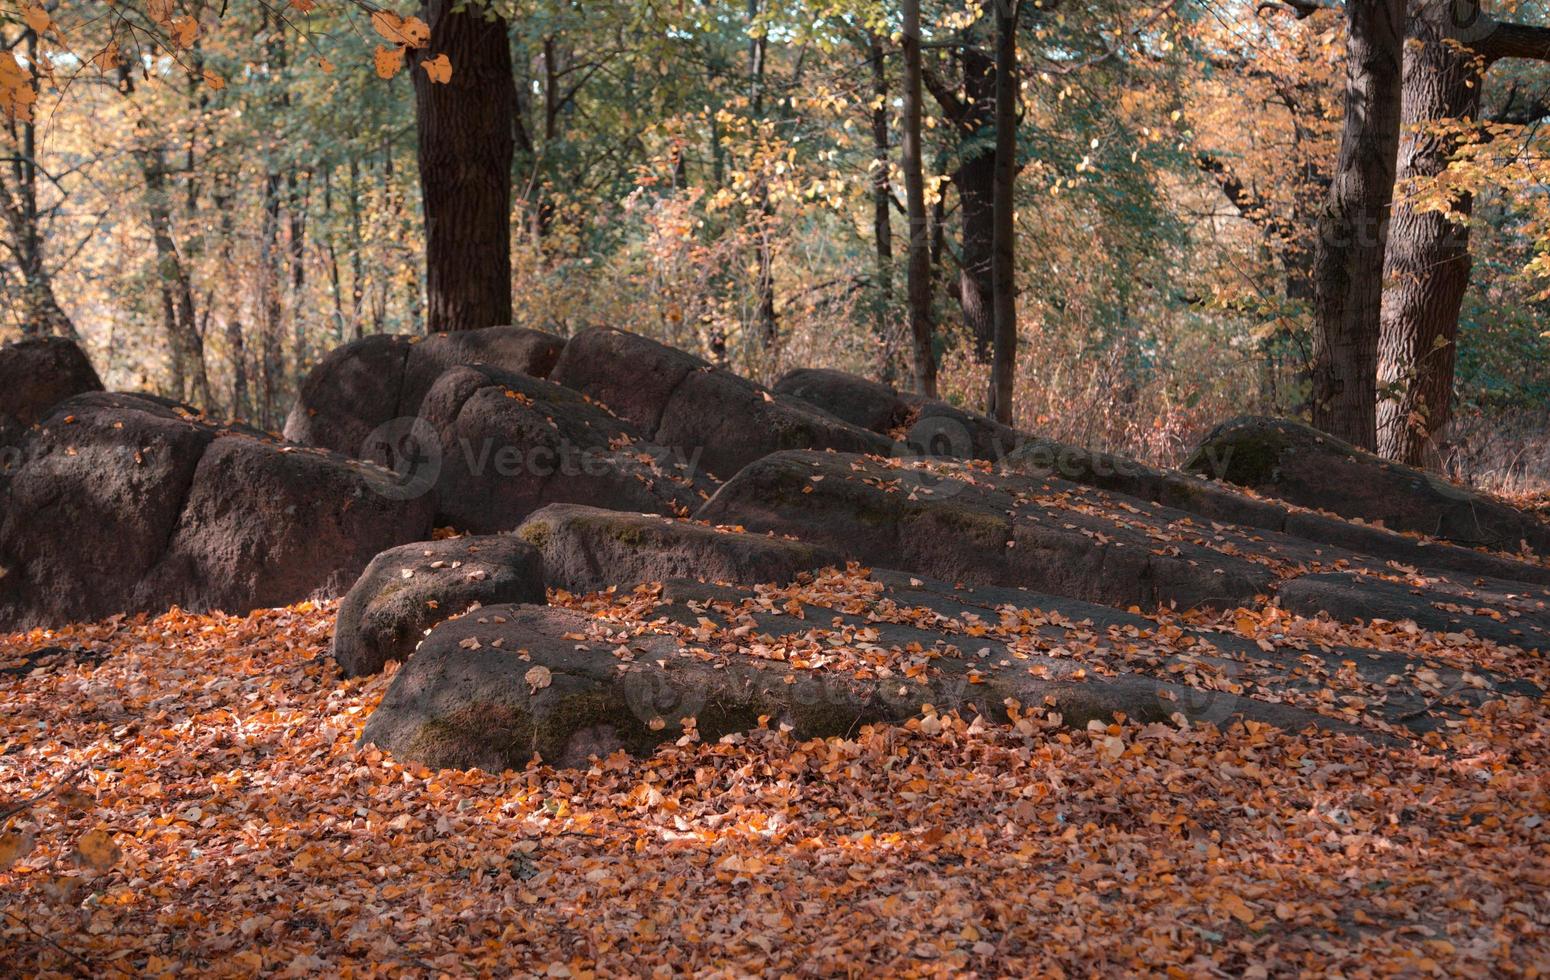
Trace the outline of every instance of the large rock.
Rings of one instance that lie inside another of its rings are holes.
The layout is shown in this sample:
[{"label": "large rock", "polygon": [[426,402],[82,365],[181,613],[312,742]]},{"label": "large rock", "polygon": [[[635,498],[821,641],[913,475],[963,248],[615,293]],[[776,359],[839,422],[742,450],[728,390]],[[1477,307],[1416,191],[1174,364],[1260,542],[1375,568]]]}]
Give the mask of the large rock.
[{"label": "large rock", "polygon": [[548,583],[573,592],[591,592],[611,587],[628,588],[643,583],[679,578],[742,584],[767,583],[786,585],[800,573],[845,563],[839,553],[814,544],[773,536],[717,528],[653,515],[619,512],[581,505],[556,504],[534,513],[519,529],[517,535],[542,550]]},{"label": "large rock", "polygon": [[87,357],[75,343],[65,338],[46,337],[26,339],[0,347],[0,438],[6,425],[25,429],[40,421],[56,404],[74,395],[103,390],[103,385]]},{"label": "large rock", "polygon": [[801,399],[852,424],[880,433],[901,438],[911,454],[950,458],[999,460],[1017,448],[1027,437],[983,414],[963,409],[944,401],[911,393],[902,393],[884,384],[841,371],[825,369],[797,369],[783,376],[773,390]]},{"label": "large rock", "polygon": [[287,420],[283,434],[288,441],[387,463],[380,444],[368,446],[369,437],[391,420],[415,417],[421,402],[444,370],[459,365],[486,365],[506,371],[544,378],[552,370],[565,341],[541,331],[509,326],[498,326],[478,330],[436,334],[425,337],[376,334],[340,346],[324,357],[302,382],[298,399]]},{"label": "large rock", "polygon": [[1484,580],[1462,583],[1428,578],[1415,585],[1348,572],[1299,576],[1285,583],[1279,591],[1280,604],[1291,612],[1311,616],[1324,612],[1341,621],[1413,621],[1418,627],[1445,634],[1470,634],[1501,644],[1550,653],[1550,589],[1526,590],[1517,583]]},{"label": "large rock", "polygon": [[1283,419],[1240,417],[1219,425],[1205,439],[1185,466],[1189,470],[1239,485],[1303,506],[1383,525],[1396,530],[1417,532],[1465,545],[1515,552],[1526,546],[1541,555],[1550,555],[1550,524],[1488,496],[1463,488],[1431,473],[1381,459],[1301,423]]},{"label": "large rock", "polygon": [[633,425],[648,439],[698,460],[707,472],[724,479],[752,461],[781,449],[808,448],[889,455],[896,447],[892,439],[847,422],[796,398],[776,393],[686,353],[641,336],[609,328],[593,328],[572,337],[553,372],[553,379],[590,397]]},{"label": "large rock", "polygon": [[477,534],[513,529],[542,505],[583,501],[620,510],[685,515],[704,501],[711,488],[693,469],[690,461],[676,459],[673,452],[641,439],[637,431],[576,392],[553,383],[487,367],[458,367],[445,371],[421,404],[419,426],[408,434],[413,444],[399,458],[420,468],[404,475],[435,489],[442,521]]},{"label": "large rock", "polygon": [[891,386],[838,370],[804,368],[790,371],[779,379],[773,387],[773,391],[801,399],[850,423],[875,432],[886,434],[907,425],[912,417],[912,408]]},{"label": "large rock", "polygon": [[[1021,624],[1028,609],[970,608],[941,596],[954,615],[931,622],[919,612],[921,591],[906,595],[856,582],[833,602],[792,615],[774,611],[752,592],[668,582],[660,604],[597,617],[545,606],[492,606],[435,627],[399,673],[364,729],[363,740],[431,767],[519,768],[537,757],[553,765],[580,766],[620,748],[641,755],[690,727],[704,742],[761,726],[789,728],[797,738],[848,735],[864,724],[921,718],[923,705],[1004,723],[1011,705],[1053,710],[1053,721],[1081,731],[1121,715],[1142,723],[1178,717],[1224,724],[1238,716],[1296,731],[1309,726],[1356,732],[1355,726],[1293,706],[1241,696],[1214,679],[1206,690],[1174,682],[1171,677],[1220,677],[1232,662],[1192,652],[1189,660],[1161,658],[1153,675],[1087,670],[1067,655],[1040,652],[1058,645],[1134,644],[1142,634],[1132,625],[1107,629],[1065,619],[1039,647]],[[939,586],[912,578],[922,590]]]},{"label": "large rock", "polygon": [[162,610],[172,605],[240,612],[342,590],[383,549],[428,536],[433,507],[428,499],[397,500],[376,492],[386,474],[378,467],[334,455],[300,449],[209,423],[186,407],[149,396],[91,393],[65,400],[39,426],[4,492],[0,541],[0,629],[97,619],[119,612]]},{"label": "large rock", "polygon": [[1115,606],[1236,606],[1272,590],[1274,575],[1268,567],[1245,560],[1230,549],[1216,549],[1194,532],[1175,540],[1159,537],[1122,514],[1123,520],[1045,501],[1047,497],[1071,491],[1069,484],[982,473],[971,468],[890,466],[860,456],[784,451],[747,466],[695,514],[698,519],[790,535],[841,549],[846,556],[871,565],[906,569],[946,580],[973,584],[1018,586]]},{"label": "large rock", "polygon": [[545,589],[542,559],[537,550],[511,535],[455,538],[404,545],[376,555],[339,606],[330,652],[347,677],[380,672],[390,660],[407,661],[429,627],[479,606],[507,603],[544,603]]},{"label": "large rock", "polygon": [[1280,501],[1260,498],[1194,473],[1155,468],[1125,456],[1077,448],[1045,439],[1030,439],[1001,461],[1002,471],[1033,477],[1055,477],[1191,513],[1216,521],[1268,530],[1406,565],[1550,585],[1550,567],[1440,542],[1425,542],[1374,525],[1353,523]]}]

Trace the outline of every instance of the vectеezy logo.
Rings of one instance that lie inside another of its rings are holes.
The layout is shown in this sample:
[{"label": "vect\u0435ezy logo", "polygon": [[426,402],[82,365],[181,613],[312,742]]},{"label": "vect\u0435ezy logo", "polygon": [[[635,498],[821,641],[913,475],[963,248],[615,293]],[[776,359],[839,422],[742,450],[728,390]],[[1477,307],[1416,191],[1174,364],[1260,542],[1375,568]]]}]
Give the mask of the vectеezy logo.
[{"label": "vect\u0435ezy logo", "polygon": [[438,434],[430,423],[419,417],[399,417],[384,423],[372,431],[363,443],[359,454],[360,458],[379,463],[382,469],[368,469],[366,479],[375,492],[388,499],[405,500],[420,497],[434,488],[440,475],[442,463],[442,451]]}]

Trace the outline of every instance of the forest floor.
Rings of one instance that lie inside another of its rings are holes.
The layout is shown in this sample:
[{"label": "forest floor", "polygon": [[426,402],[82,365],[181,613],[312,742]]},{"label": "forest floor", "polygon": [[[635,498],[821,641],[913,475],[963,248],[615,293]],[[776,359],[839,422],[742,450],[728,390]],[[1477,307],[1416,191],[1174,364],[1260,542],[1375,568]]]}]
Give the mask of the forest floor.
[{"label": "forest floor", "polygon": [[0,638],[0,815],[12,818],[0,844],[0,957],[8,972],[113,975],[503,974],[890,974],[1166,972],[1260,976],[1290,972],[1537,976],[1550,958],[1550,699],[1505,699],[1400,748],[1329,732],[1286,733],[1261,725],[1096,724],[1072,733],[1034,709],[1007,726],[937,716],[805,744],[768,729],[703,745],[691,734],[644,760],[615,755],[584,771],[428,772],[356,741],[394,674],[344,682],[327,656],[333,606],[309,603],[237,617],[174,612]]}]

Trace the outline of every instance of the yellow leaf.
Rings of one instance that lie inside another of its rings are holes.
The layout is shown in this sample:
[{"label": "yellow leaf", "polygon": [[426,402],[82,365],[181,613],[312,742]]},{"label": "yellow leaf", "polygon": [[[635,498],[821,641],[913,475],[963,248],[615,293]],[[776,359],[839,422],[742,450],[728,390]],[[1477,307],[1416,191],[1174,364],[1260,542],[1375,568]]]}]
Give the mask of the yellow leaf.
[{"label": "yellow leaf", "polygon": [[315,0],[289,0],[290,5],[302,13],[307,13],[316,8]]},{"label": "yellow leaf", "polygon": [[113,867],[119,860],[121,853],[109,832],[101,827],[85,833],[77,842],[75,854],[77,861],[99,872],[106,871]]},{"label": "yellow leaf", "polygon": [[48,14],[42,7],[34,5],[28,7],[24,13],[24,21],[31,30],[40,35],[44,33],[49,27],[51,22]]},{"label": "yellow leaf", "polygon": [[326,74],[331,74],[336,69],[330,59],[320,56],[317,63],[320,70]]},{"label": "yellow leaf", "polygon": [[203,81],[211,90],[219,91],[225,87],[226,83],[224,79],[209,69],[205,69],[202,74]]},{"label": "yellow leaf", "polygon": [[33,845],[33,840],[30,834],[20,831],[10,831],[0,835],[0,872],[3,872],[16,862],[31,852]]},{"label": "yellow leaf", "polygon": [[452,74],[452,66],[447,55],[443,53],[434,58],[423,61],[421,65],[425,70],[431,82],[444,84],[449,82]]},{"label": "yellow leaf", "polygon": [[403,65],[404,53],[402,48],[377,45],[374,58],[376,72],[382,79],[391,79],[400,71]]}]

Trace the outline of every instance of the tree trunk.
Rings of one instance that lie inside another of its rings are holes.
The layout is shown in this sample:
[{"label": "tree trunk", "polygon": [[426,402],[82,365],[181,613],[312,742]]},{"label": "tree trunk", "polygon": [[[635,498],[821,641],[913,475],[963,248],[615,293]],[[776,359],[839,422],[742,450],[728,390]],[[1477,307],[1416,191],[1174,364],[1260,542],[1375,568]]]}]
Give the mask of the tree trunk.
[{"label": "tree trunk", "polygon": [[[1454,207],[1466,220],[1458,224],[1435,212],[1420,213],[1402,196],[1396,201],[1386,264],[1378,372],[1381,400],[1377,407],[1378,449],[1385,457],[1416,466],[1437,464],[1437,440],[1451,417],[1460,309],[1471,271],[1469,216],[1473,197],[1463,193]],[[1404,74],[1403,119],[1407,131],[1399,156],[1398,182],[1432,179],[1448,168],[1456,141],[1422,128],[1440,119],[1472,119],[1478,115],[1485,71],[1494,60],[1510,56],[1550,61],[1550,29],[1491,22],[1476,5],[1440,0],[1426,0],[1411,15]]]},{"label": "tree trunk", "polygon": [[[759,335],[765,348],[773,348],[778,338],[778,327],[773,276],[773,252],[771,238],[773,215],[766,181],[760,178],[756,194],[758,215],[754,230],[756,247],[758,306],[756,317]],[[749,39],[749,76],[750,102],[756,126],[763,121],[765,107],[765,89],[768,40],[763,31]],[[761,11],[762,0],[747,0],[747,10],[750,27],[754,25]]]},{"label": "tree trunk", "polygon": [[283,360],[281,345],[283,307],[282,302],[279,231],[280,223],[282,175],[272,170],[265,175],[261,232],[258,310],[260,318],[258,363],[259,385],[258,411],[260,426],[268,431],[274,429],[277,422],[277,400],[282,382]]},{"label": "tree trunk", "polygon": [[[1457,224],[1438,212],[1418,212],[1402,195],[1396,200],[1384,277],[1389,286],[1383,301],[1378,370],[1381,398],[1377,407],[1378,449],[1386,458],[1421,466],[1434,437],[1446,423],[1450,412],[1458,317],[1471,272],[1468,219],[1473,198],[1466,194],[1456,204],[1466,223]],[[1412,14],[1404,72],[1403,121],[1406,131],[1399,157],[1398,181],[1433,178],[1448,168],[1455,141],[1423,129],[1436,120],[1474,118],[1478,113],[1483,76],[1477,57],[1449,43],[1452,3],[1427,2]]]},{"label": "tree trunk", "polygon": [[1384,262],[1399,140],[1405,0],[1348,0],[1347,9],[1346,89],[1341,144],[1329,196],[1319,222],[1315,262],[1315,352],[1312,414],[1314,425],[1361,448],[1376,449],[1376,377]]},{"label": "tree trunk", "polygon": [[994,346],[989,412],[998,422],[1012,425],[1017,341],[1015,255],[1015,199],[1018,73],[1017,68],[1016,31],[1019,8],[1018,0],[999,0],[994,4],[996,24],[996,69],[993,268]]},{"label": "tree trunk", "polygon": [[[7,163],[11,172],[11,182],[0,171],[0,214],[9,236],[8,244],[19,267],[23,286],[21,330],[25,336],[63,336],[79,340],[75,327],[58,302],[45,260],[45,244],[38,207],[35,123],[29,118],[18,118],[12,125],[16,152],[9,154],[0,146],[0,163]],[[36,34],[28,28],[22,32],[28,64],[36,62]],[[27,83],[37,92],[38,80],[34,77]]]},{"label": "tree trunk", "polygon": [[[965,326],[972,341],[975,360],[983,365],[991,360],[995,336],[994,303],[994,260],[996,225],[995,202],[999,138],[993,146],[983,145],[997,118],[996,102],[998,90],[995,60],[985,52],[971,46],[963,52],[964,88],[963,114],[957,125],[962,143],[977,142],[977,146],[964,155],[952,176],[960,198],[961,258],[958,297]],[[1005,4],[987,1],[983,6],[998,11]]]},{"label": "tree trunk", "polygon": [[909,229],[907,289],[913,352],[913,369],[916,391],[933,398],[936,394],[936,363],[931,315],[931,272],[921,144],[922,78],[920,20],[920,0],[903,0],[904,109],[902,151]]},{"label": "tree trunk", "polygon": [[[512,322],[510,240],[513,88],[511,59],[505,19],[489,17],[477,3],[460,12],[453,0],[428,0],[421,12],[432,32],[428,46],[418,52],[413,66],[421,185],[425,222],[428,309],[425,320],[430,331],[475,329]],[[453,65],[450,83],[433,83],[420,64],[444,53]]]},{"label": "tree trunk", "polygon": [[875,330],[881,347],[882,377],[885,382],[893,381],[893,364],[890,321],[893,305],[893,295],[890,156],[888,121],[889,112],[885,54],[882,37],[873,33],[869,38],[869,58],[872,72],[873,102],[870,115],[874,150],[872,185],[876,288]]}]

